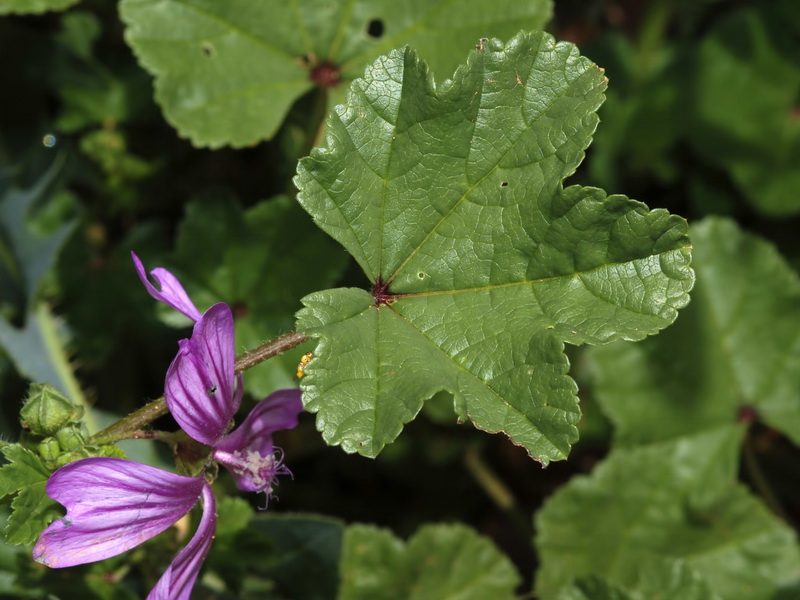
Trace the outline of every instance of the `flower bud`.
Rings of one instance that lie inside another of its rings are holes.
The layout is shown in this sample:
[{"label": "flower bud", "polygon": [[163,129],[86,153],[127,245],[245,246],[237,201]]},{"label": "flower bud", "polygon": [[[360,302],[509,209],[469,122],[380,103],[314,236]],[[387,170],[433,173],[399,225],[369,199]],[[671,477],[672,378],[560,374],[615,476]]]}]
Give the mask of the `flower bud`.
[{"label": "flower bud", "polygon": [[71,424],[59,430],[55,435],[63,451],[72,451],[85,445],[85,438],[80,424]]},{"label": "flower bud", "polygon": [[65,397],[55,388],[48,384],[31,384],[28,397],[20,412],[22,426],[37,435],[46,436],[54,435],[57,431],[72,421],[79,419],[83,412],[82,407],[76,406]]},{"label": "flower bud", "polygon": [[38,444],[37,449],[39,456],[46,462],[51,462],[56,460],[61,455],[61,448],[57,440],[52,437],[47,437]]}]

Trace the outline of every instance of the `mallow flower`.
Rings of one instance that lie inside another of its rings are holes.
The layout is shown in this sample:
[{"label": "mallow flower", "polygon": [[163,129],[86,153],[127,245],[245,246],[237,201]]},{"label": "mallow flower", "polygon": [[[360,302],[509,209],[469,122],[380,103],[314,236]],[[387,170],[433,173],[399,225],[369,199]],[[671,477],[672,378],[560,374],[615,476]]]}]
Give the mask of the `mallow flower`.
[{"label": "mallow flower", "polygon": [[235,375],[234,323],[231,308],[225,303],[216,303],[201,315],[177,279],[167,269],[155,268],[150,273],[161,288],[160,290],[149,281],[143,264],[132,251],[132,257],[139,276],[151,296],[181,312],[195,322],[191,339],[179,341],[179,351],[168,370],[165,385],[165,400],[171,413],[180,426],[190,437],[212,448],[211,458],[226,467],[233,475],[239,488],[246,491],[264,492],[269,496],[275,476],[288,472],[273,447],[272,436],[273,431],[295,427],[302,408],[299,390],[283,390],[273,393],[255,406],[242,424],[235,431],[225,434],[240,404],[243,390],[241,375]]},{"label": "mallow flower", "polygon": [[[108,458],[87,458],[62,467],[51,476],[46,487],[48,495],[68,508],[66,516],[53,522],[42,534],[34,549],[34,559],[52,567],[64,567],[91,562],[117,555],[149,539],[171,526],[202,499],[203,515],[194,537],[176,557],[147,599],[187,599],[212,542],[216,525],[215,503],[210,487],[204,476],[186,477],[124,459]],[[275,477],[287,471],[273,445],[272,432],[296,426],[302,406],[299,390],[279,390],[258,403],[238,428],[226,434],[242,398],[242,376],[235,373],[234,329],[232,311],[225,303],[215,304],[202,314],[195,307],[177,279],[164,268],[151,271],[161,290],[150,284],[140,260],[132,253],[138,274],[152,296],[180,311],[195,322],[191,338],[179,341],[179,351],[168,370],[165,383],[165,400],[176,421],[191,438],[212,448],[208,458],[222,464],[231,471],[240,489],[270,494]]]}]

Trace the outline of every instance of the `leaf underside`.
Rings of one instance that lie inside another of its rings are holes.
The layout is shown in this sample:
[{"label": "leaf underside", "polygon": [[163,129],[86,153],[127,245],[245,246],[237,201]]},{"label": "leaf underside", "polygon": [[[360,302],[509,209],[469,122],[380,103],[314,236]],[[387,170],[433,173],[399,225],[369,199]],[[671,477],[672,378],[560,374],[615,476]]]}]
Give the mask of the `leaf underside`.
[{"label": "leaf underside", "polygon": [[594,131],[606,81],[601,70],[566,43],[557,44],[547,33],[521,33],[504,45],[493,39],[471,53],[466,65],[439,86],[411,49],[395,51],[375,62],[329,119],[326,144],[301,161],[296,179],[300,202],[320,226],[353,254],[373,286],[371,291],[338,288],[305,296],[296,327],[320,341],[302,383],[306,408],[318,414],[317,424],[327,442],[373,457],[418,413],[424,400],[442,389],[452,394],[457,415],[492,433],[502,431],[542,463],[564,458],[577,437],[578,403],[563,345],[642,339],[673,322],[693,283],[686,221],[619,195],[609,196],[596,188],[562,187],[562,181],[576,170]]}]

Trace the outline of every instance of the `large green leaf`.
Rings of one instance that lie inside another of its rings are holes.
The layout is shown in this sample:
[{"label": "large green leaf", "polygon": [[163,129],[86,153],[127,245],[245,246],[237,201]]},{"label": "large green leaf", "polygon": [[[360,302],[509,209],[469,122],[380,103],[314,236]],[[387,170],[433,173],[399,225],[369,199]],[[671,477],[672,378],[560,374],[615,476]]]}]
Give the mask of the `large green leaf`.
[{"label": "large green leaf", "polygon": [[770,600],[779,587],[800,578],[800,553],[794,531],[773,515],[742,486],[718,475],[717,462],[721,460],[734,466],[742,431],[741,427],[729,426],[672,441],[615,451],[588,477],[576,478],[552,496],[537,517],[537,545],[542,560],[536,586],[542,600],[557,597],[559,590],[574,578],[596,575],[623,588],[635,585],[648,565],[657,559],[683,559],[709,586],[711,590],[727,600]]},{"label": "large green leaf", "polygon": [[637,583],[622,589],[595,575],[579,579],[574,584],[559,595],[557,600],[723,600],[720,596],[712,591],[706,582],[682,560],[657,560],[642,567]]},{"label": "large green leaf", "polygon": [[489,540],[482,538],[469,528],[461,525],[445,525],[426,526],[419,531],[405,544],[388,531],[365,525],[353,525],[346,529],[340,571],[342,583],[337,600],[429,600],[449,598],[460,600],[510,600],[514,598],[514,589],[521,579],[510,561],[493,546]]},{"label": "large green leaf", "polygon": [[564,458],[577,437],[578,404],[563,345],[641,339],[670,324],[687,301],[693,281],[686,221],[619,195],[609,196],[596,188],[562,187],[562,180],[576,170],[595,128],[605,82],[602,71],[566,43],[557,44],[547,33],[520,34],[505,45],[495,40],[472,52],[467,65],[438,87],[412,50],[396,51],[376,62],[352,88],[348,101],[329,120],[327,145],[301,161],[297,181],[300,202],[319,224],[356,258],[373,286],[372,292],[356,289],[329,290],[307,296],[296,327],[321,341],[302,381],[306,409],[319,413],[317,424],[327,442],[373,457],[418,413],[424,400],[443,389],[454,395],[457,415],[490,432],[503,431],[541,462]]},{"label": "large green leaf", "polygon": [[[340,90],[382,52],[407,44],[416,47],[436,72],[448,77],[460,62],[465,51],[486,35],[509,37],[522,28],[541,28],[551,16],[550,0],[481,2],[474,0],[303,0],[123,0],[120,5],[121,16],[127,27],[126,38],[144,67],[155,76],[156,98],[169,122],[197,145],[216,147],[229,144],[240,148],[273,136],[293,102],[317,85],[335,84]],[[341,99],[339,92],[332,94],[332,102]]]},{"label": "large green leaf", "polygon": [[593,349],[590,354],[595,367],[598,399],[615,425],[618,438],[622,443],[650,442],[735,422],[754,409],[760,419],[800,444],[800,314],[800,279],[771,244],[753,235],[744,233],[731,220],[708,218],[692,227],[694,250],[693,266],[697,274],[697,284],[692,294],[692,302],[681,314],[675,325],[660,335],[639,344],[620,343]]}]

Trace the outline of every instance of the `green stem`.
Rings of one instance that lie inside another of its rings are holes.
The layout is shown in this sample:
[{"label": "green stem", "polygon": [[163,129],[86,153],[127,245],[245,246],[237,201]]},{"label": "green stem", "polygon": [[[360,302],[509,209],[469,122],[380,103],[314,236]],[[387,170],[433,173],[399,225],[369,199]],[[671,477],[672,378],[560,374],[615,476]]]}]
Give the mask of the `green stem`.
[{"label": "green stem", "polygon": [[639,75],[648,73],[654,59],[662,45],[672,13],[673,6],[670,0],[656,0],[651,5],[638,37],[637,57],[640,67],[638,71]]},{"label": "green stem", "polygon": [[[98,445],[109,444],[122,439],[142,438],[141,429],[156,419],[164,415],[168,412],[164,397],[162,396],[90,437],[89,443]],[[304,334],[297,332],[292,332],[264,344],[237,357],[235,361],[235,372],[239,374],[268,359],[283,353],[311,339]]]},{"label": "green stem", "polygon": [[241,373],[266,360],[283,353],[311,339],[304,334],[299,332],[291,332],[264,344],[237,357],[235,363],[235,370],[237,374]]},{"label": "green stem", "polygon": [[59,337],[55,320],[46,303],[42,301],[36,305],[35,311],[46,350],[59,378],[67,396],[73,403],[84,408],[84,422],[89,431],[96,431],[98,427],[97,423],[93,416],[85,395],[70,365],[64,350],[64,345]]},{"label": "green stem", "polygon": [[482,458],[475,447],[470,447],[465,451],[464,462],[467,469],[478,484],[495,504],[503,511],[514,525],[516,531],[528,539],[532,534],[530,520],[519,507],[512,492],[501,479]]}]

